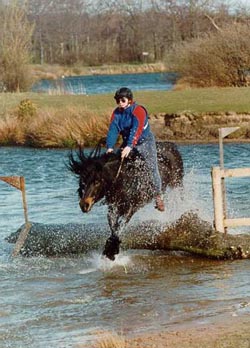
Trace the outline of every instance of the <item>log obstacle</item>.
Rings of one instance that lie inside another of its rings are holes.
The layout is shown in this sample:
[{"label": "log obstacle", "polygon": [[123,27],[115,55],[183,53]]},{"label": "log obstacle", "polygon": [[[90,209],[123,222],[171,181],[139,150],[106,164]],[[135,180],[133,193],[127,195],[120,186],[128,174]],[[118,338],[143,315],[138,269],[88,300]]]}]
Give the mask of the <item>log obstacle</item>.
[{"label": "log obstacle", "polygon": [[10,185],[21,191],[22,195],[22,202],[23,206],[25,223],[20,232],[14,248],[12,254],[13,257],[16,257],[19,253],[26,239],[31,228],[31,225],[28,219],[28,211],[26,198],[25,179],[23,176],[0,176],[0,180],[5,182]]},{"label": "log obstacle", "polygon": [[[194,212],[191,211],[184,214],[175,222],[169,225],[162,225],[156,220],[139,223],[127,226],[121,237],[122,241],[121,246],[121,250],[132,249],[140,249],[170,251],[181,251],[196,256],[220,260],[228,260],[250,258],[250,235],[233,235],[221,233],[215,230],[209,222],[203,220]],[[33,222],[30,231],[20,251],[23,256],[68,256],[84,254],[94,250],[101,254],[107,238],[110,234],[110,230],[108,225],[90,224],[53,224],[47,225]],[[23,227],[21,226],[18,230],[5,239],[10,243],[16,243]]]}]

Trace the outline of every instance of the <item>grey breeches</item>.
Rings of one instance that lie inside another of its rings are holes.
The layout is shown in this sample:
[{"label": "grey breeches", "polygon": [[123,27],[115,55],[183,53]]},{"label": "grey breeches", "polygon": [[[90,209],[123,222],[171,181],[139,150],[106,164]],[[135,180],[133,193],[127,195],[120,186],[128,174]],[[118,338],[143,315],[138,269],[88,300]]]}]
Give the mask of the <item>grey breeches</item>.
[{"label": "grey breeches", "polygon": [[138,151],[143,157],[145,161],[147,167],[150,173],[152,173],[152,176],[155,193],[157,195],[162,193],[162,184],[158,166],[157,157],[157,153],[155,139],[154,135],[150,132],[146,139],[140,144],[137,144],[136,148]]}]

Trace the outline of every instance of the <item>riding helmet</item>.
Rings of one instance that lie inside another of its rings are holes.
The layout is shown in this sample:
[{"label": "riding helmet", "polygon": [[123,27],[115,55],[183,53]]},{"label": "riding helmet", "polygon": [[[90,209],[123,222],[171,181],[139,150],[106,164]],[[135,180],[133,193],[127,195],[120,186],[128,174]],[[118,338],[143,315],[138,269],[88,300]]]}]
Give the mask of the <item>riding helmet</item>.
[{"label": "riding helmet", "polygon": [[133,95],[132,91],[128,88],[127,87],[123,87],[119,89],[118,89],[115,94],[114,99],[118,100],[124,97],[128,99],[129,100],[133,100]]}]

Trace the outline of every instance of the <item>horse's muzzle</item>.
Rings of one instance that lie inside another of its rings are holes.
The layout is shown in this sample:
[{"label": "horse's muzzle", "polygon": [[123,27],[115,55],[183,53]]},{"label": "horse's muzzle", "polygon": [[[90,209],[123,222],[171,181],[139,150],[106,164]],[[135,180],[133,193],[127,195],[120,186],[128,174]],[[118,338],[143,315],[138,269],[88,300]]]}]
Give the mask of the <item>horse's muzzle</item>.
[{"label": "horse's muzzle", "polygon": [[86,213],[90,211],[94,203],[94,199],[92,197],[88,197],[84,199],[81,199],[79,203],[79,204],[82,211],[82,212]]}]

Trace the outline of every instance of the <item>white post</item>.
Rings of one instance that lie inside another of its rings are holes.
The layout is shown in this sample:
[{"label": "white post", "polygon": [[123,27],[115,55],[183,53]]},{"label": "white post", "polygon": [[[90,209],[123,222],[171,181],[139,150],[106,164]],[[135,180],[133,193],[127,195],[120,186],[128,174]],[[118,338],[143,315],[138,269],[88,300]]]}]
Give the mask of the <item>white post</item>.
[{"label": "white post", "polygon": [[[224,156],[223,143],[223,139],[240,128],[241,127],[226,127],[224,128],[220,128],[219,131],[219,142],[220,162],[220,169],[223,170],[224,170]],[[221,185],[222,198],[223,216],[223,222],[227,217],[227,213],[226,198],[226,194],[225,181],[224,177],[221,177],[220,181]],[[226,233],[227,233],[227,227],[223,225],[223,232]]]},{"label": "white post", "polygon": [[212,170],[212,178],[213,192],[214,212],[215,229],[220,232],[225,232],[224,225],[224,221],[223,200],[223,196],[222,185],[220,168],[218,167],[213,167]]}]

